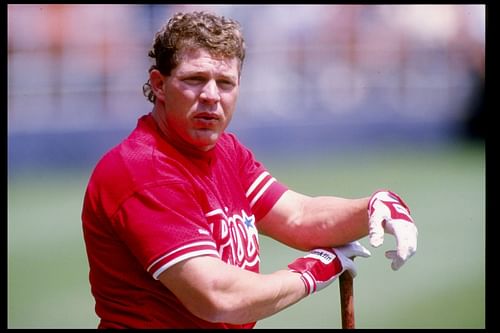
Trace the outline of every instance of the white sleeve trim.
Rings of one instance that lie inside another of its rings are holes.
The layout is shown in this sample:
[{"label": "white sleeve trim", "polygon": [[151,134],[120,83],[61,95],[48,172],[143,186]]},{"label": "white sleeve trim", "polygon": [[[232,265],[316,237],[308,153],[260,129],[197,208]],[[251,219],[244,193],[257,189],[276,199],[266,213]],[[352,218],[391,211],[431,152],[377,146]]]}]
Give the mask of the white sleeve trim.
[{"label": "white sleeve trim", "polygon": [[246,193],[246,197],[249,197],[250,195],[265,177],[269,175],[269,172],[265,171],[251,184],[251,185],[247,191]]},{"label": "white sleeve trim", "polygon": [[215,250],[199,250],[201,251],[196,251],[187,253],[176,258],[168,262],[157,269],[152,275],[154,279],[158,280],[159,275],[172,266],[184,260],[195,257],[205,255],[214,255],[218,257],[219,255],[217,251]]},{"label": "white sleeve trim", "polygon": [[276,179],[274,178],[272,178],[267,181],[267,182],[256,195],[253,199],[250,204],[250,207],[253,207],[255,204],[269,187],[270,187],[272,183],[276,181]]}]

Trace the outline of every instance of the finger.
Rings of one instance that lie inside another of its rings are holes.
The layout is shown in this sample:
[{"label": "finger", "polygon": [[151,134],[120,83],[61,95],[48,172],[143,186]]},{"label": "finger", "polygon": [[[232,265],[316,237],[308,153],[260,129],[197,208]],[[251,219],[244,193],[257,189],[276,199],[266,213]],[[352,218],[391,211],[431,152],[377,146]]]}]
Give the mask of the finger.
[{"label": "finger", "polygon": [[401,259],[405,261],[409,258],[416,252],[417,242],[417,238],[415,228],[413,224],[406,223],[404,224],[399,224],[396,235],[397,243],[397,254]]},{"label": "finger", "polygon": [[[352,259],[345,257],[343,257],[341,261],[344,269],[348,271],[354,279],[356,277],[357,273],[357,268]],[[343,255],[342,253],[341,255]]]},{"label": "finger", "polygon": [[392,261],[391,264],[391,268],[395,271],[399,270],[403,265],[406,261],[397,255],[397,252],[393,250],[388,250],[390,251],[386,251],[385,256]]},{"label": "finger", "polygon": [[384,233],[384,229],[382,225],[383,219],[374,217],[369,223],[369,239],[371,246],[375,247],[379,247],[383,242]]},{"label": "finger", "polygon": [[405,260],[401,260],[399,257],[395,257],[391,264],[391,266],[392,270],[396,271],[400,269],[404,264],[406,262]]},{"label": "finger", "polygon": [[399,242],[403,244],[398,244],[396,253],[397,257],[404,261],[405,261],[409,258],[410,254],[410,251],[407,242]]},{"label": "finger", "polygon": [[346,267],[345,267],[347,271],[351,274],[352,278],[355,278],[357,275],[357,269],[353,261],[351,261],[349,265]]},{"label": "finger", "polygon": [[365,249],[366,250],[354,249],[341,249],[342,253],[347,257],[349,258],[360,257],[367,258],[371,256],[371,252]]},{"label": "finger", "polygon": [[366,258],[371,256],[371,252],[367,249],[360,243],[357,241],[356,241],[349,243],[336,249],[340,251],[347,257],[352,258],[357,256]]},{"label": "finger", "polygon": [[391,266],[393,270],[397,270],[402,266],[408,261],[408,259],[412,257],[415,252],[413,252],[406,258],[405,259],[399,256],[395,250],[389,250],[391,251],[386,251],[385,255],[388,259],[392,260]]},{"label": "finger", "polygon": [[367,249],[360,243],[356,241],[353,245],[352,251],[353,255],[351,256],[357,256],[367,258],[371,256],[371,252]]},{"label": "finger", "polygon": [[393,270],[398,270],[411,256],[411,252],[409,248],[405,245],[403,246],[399,245],[396,251],[390,251],[390,255],[386,253],[386,257],[393,260],[391,266]]},{"label": "finger", "polygon": [[366,258],[370,257],[371,256],[371,252],[367,249],[363,247],[362,250],[357,251],[355,254],[355,256]]}]

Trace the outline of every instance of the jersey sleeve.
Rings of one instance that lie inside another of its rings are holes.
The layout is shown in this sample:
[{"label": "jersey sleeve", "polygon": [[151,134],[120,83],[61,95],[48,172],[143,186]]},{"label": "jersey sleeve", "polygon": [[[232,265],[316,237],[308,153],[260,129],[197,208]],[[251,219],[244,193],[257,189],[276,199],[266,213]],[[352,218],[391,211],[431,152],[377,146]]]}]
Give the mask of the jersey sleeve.
[{"label": "jersey sleeve", "polygon": [[241,182],[242,181],[246,196],[257,222],[267,214],[278,200],[288,188],[277,180],[266,168],[262,163],[255,159],[254,154],[247,148],[236,140],[237,139],[233,136],[238,154],[240,169],[239,168]]},{"label": "jersey sleeve", "polygon": [[196,195],[187,185],[180,183],[159,185],[137,192],[124,203],[113,219],[114,229],[118,234],[121,240],[124,241],[145,269],[156,279],[164,271],[173,265],[189,258],[205,255],[219,257],[216,244],[212,236],[206,219],[196,199]]}]

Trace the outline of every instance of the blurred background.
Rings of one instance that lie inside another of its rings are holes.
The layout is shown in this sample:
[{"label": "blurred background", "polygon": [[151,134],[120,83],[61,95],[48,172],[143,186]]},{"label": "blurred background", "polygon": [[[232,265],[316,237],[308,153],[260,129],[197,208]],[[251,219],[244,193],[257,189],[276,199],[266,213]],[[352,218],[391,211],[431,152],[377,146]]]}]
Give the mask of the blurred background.
[{"label": "blurred background", "polygon": [[[383,253],[396,245],[390,235],[380,249],[372,249],[372,258],[357,260],[359,273],[354,285],[357,328],[485,328],[485,150],[484,98],[486,5],[32,5],[7,5],[8,33],[8,328],[95,328],[98,323],[88,281],[88,265],[82,236],[80,214],[86,183],[97,160],[134,128],[138,117],[151,111],[152,106],[141,93],[151,63],[147,55],[155,33],[173,13],[183,10],[207,10],[234,18],[242,24],[247,48],[237,112],[230,127],[280,181],[305,194],[362,197],[381,187],[390,187],[406,200],[419,227],[419,248],[416,255],[399,272],[393,272]],[[257,324],[257,328],[341,328],[338,286],[333,286]],[[300,253],[261,236],[262,270],[264,274],[284,267]],[[367,238],[360,241],[369,248]]]}]

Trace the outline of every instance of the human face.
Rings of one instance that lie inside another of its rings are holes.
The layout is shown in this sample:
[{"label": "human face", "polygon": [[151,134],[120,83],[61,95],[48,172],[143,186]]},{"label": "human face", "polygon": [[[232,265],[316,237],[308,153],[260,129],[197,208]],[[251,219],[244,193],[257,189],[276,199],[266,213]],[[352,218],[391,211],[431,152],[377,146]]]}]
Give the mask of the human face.
[{"label": "human face", "polygon": [[171,142],[181,148],[207,151],[213,148],[222,133],[228,125],[234,112],[239,91],[239,63],[237,58],[216,58],[209,54],[205,49],[183,51],[179,65],[173,69],[169,76],[164,76],[161,94],[156,94],[160,106],[157,111],[156,118],[163,132]]}]

